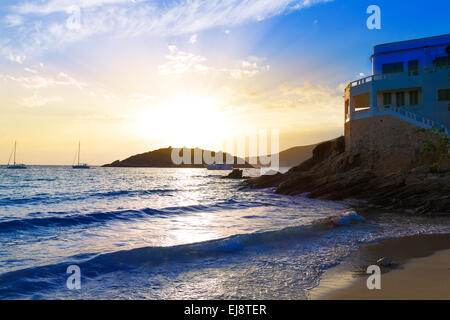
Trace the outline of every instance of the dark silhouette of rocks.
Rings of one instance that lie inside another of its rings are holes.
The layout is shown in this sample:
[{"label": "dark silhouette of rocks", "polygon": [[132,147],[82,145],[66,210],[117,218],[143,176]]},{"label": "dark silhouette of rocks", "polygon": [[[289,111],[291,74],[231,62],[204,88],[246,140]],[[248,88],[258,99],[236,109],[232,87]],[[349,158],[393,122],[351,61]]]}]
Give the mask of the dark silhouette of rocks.
[{"label": "dark silhouette of rocks", "polygon": [[[110,164],[103,165],[103,167],[148,167],[171,168],[203,168],[206,164],[202,158],[202,164],[194,164],[194,152],[196,149],[198,153],[200,150],[202,154],[209,151],[197,148],[195,149],[186,149],[190,154],[191,164],[182,164],[178,165],[173,163],[172,158],[172,153],[173,147],[168,147],[140,154],[134,155],[122,161],[118,160],[115,161]],[[252,168],[252,166],[246,162],[244,164],[240,164],[243,160],[238,161],[238,157],[233,157],[233,168]],[[226,162],[226,153],[223,153],[223,161]],[[216,153],[211,151],[211,155],[214,157]]]},{"label": "dark silhouette of rocks", "polygon": [[254,188],[263,188],[274,187],[277,194],[296,195],[307,193],[307,197],[334,200],[352,199],[361,200],[358,204],[371,208],[377,208],[401,211],[416,214],[450,215],[450,173],[431,173],[429,167],[418,165],[412,169],[408,167],[402,170],[386,172],[385,168],[391,165],[385,161],[396,161],[394,149],[389,160],[385,160],[375,151],[346,152],[344,136],[336,139],[319,144],[313,151],[313,156],[284,174],[279,174],[248,179],[243,182],[243,187]]},{"label": "dark silhouette of rocks", "polygon": [[235,179],[242,179],[243,177],[243,170],[239,169],[234,169],[231,173],[226,176],[222,177],[224,178]]}]

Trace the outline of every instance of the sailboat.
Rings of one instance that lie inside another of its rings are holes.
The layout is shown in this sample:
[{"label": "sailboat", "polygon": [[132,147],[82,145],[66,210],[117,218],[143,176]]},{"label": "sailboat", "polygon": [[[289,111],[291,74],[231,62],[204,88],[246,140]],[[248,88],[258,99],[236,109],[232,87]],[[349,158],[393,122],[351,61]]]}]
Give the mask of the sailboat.
[{"label": "sailboat", "polygon": [[79,143],[77,157],[77,164],[72,166],[73,169],[87,169],[91,168],[86,164],[84,163],[80,163],[80,149],[81,145],[79,141]]},{"label": "sailboat", "polygon": [[[10,159],[9,157],[7,168],[10,169],[26,169],[26,168],[25,164],[17,164],[16,161],[16,149],[17,143],[15,140],[14,146],[14,150],[12,155],[11,153]],[[13,155],[14,163],[11,166],[10,163],[11,157]]]}]

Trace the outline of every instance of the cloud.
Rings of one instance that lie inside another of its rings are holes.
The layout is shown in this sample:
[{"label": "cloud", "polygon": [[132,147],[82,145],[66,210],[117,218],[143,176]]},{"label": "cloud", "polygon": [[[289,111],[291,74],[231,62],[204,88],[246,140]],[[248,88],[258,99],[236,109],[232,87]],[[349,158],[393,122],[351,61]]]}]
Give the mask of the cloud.
[{"label": "cloud", "polygon": [[26,67],[25,66],[24,70],[30,73],[37,74],[38,71],[34,69]]},{"label": "cloud", "polygon": [[50,97],[46,98],[46,97],[39,96],[35,94],[36,95],[34,95],[30,97],[22,98],[20,102],[21,105],[30,108],[39,107],[47,105],[49,103],[54,102],[58,102],[63,100],[60,96],[54,97]]},{"label": "cloud", "polygon": [[194,44],[197,42],[198,36],[199,35],[195,34],[191,36],[189,40],[189,43]]},{"label": "cloud", "polygon": [[[295,10],[299,10],[328,0],[228,0],[173,0],[161,2],[156,1],[128,0],[43,0],[38,2],[30,1],[21,1],[16,5],[6,7],[6,17],[4,22],[17,32],[9,32],[10,39],[15,41],[15,45],[33,51],[37,49],[56,49],[61,46],[88,38],[94,35],[108,33],[112,35],[126,37],[144,35],[170,36],[188,34],[193,34],[216,27],[228,27],[250,22],[265,20],[274,16]],[[68,23],[76,14],[80,15],[80,28],[73,29],[68,27]]]},{"label": "cloud", "polygon": [[232,91],[228,94],[233,96],[232,97],[236,99],[233,101],[248,101],[251,99],[256,99],[260,98],[264,99],[265,97],[264,93],[258,90],[258,89],[246,87],[245,86],[229,91]]},{"label": "cloud", "polygon": [[339,83],[337,87],[337,91],[343,95],[345,91],[346,88],[350,82],[351,81],[345,81],[340,83]]},{"label": "cloud", "polygon": [[10,76],[9,79],[18,82],[27,88],[38,88],[47,87],[49,83],[48,83],[47,79],[44,78],[39,76],[25,77],[18,77]]},{"label": "cloud", "polygon": [[288,95],[309,96],[328,96],[333,93],[333,90],[327,87],[316,84],[310,81],[306,81],[303,85],[303,87],[292,87],[287,84],[288,83],[283,83],[280,87],[281,92],[284,94]]},{"label": "cloud", "polygon": [[158,66],[158,70],[160,74],[165,76],[170,75],[174,75],[181,74],[189,72],[204,72],[210,70],[210,68],[203,64],[206,60],[204,57],[181,51],[174,45],[170,45],[168,48],[170,53],[165,58],[169,61],[162,65]]},{"label": "cloud", "polygon": [[22,25],[23,23],[23,17],[19,15],[8,15],[4,18],[4,22],[7,26],[8,27],[17,27]]},{"label": "cloud", "polygon": [[290,98],[290,102],[292,106],[297,107],[308,108],[312,110],[328,108],[333,108],[342,104],[343,104],[343,92],[339,92],[339,88],[334,89],[308,81],[300,87],[292,87],[288,84],[284,83],[280,86],[280,90],[283,95]]},{"label": "cloud", "polygon": [[270,70],[270,66],[268,65],[260,66],[259,64],[262,60],[262,59],[255,57],[251,57],[247,60],[244,60],[240,62],[239,67],[234,69],[230,70],[230,76],[235,79],[241,79],[250,78],[261,72]]},{"label": "cloud", "polygon": [[62,72],[61,72],[55,77],[54,77],[50,80],[50,84],[61,85],[72,85],[76,86],[81,89],[81,88],[87,84],[83,83],[82,83],[73,78]]},{"label": "cloud", "polygon": [[259,65],[264,59],[252,56],[245,60],[240,61],[236,68],[220,68],[209,66],[206,63],[207,59],[205,57],[191,53],[179,50],[176,45],[170,45],[168,48],[170,53],[166,56],[167,62],[158,66],[159,73],[164,76],[175,75],[179,75],[187,73],[199,73],[212,72],[224,74],[234,79],[240,80],[250,78],[262,72],[271,70],[269,65]]},{"label": "cloud", "polygon": [[33,14],[46,15],[54,13],[66,12],[74,6],[78,7],[82,9],[92,8],[99,7],[110,4],[121,4],[126,3],[131,1],[127,0],[49,0],[47,1],[42,1],[39,3],[28,1],[23,1],[19,4],[14,6],[15,11],[21,14]]},{"label": "cloud", "polygon": [[20,55],[14,55],[10,53],[8,56],[8,59],[13,62],[20,63],[18,64],[23,64],[26,59],[26,56]]},{"label": "cloud", "polygon": [[80,82],[64,73],[60,72],[57,76],[45,77],[36,75],[27,77],[19,77],[9,76],[9,79],[18,82],[27,88],[33,88],[37,89],[39,88],[43,88],[56,85],[66,85],[71,86],[69,85],[75,86],[81,89],[81,88],[87,84]]}]

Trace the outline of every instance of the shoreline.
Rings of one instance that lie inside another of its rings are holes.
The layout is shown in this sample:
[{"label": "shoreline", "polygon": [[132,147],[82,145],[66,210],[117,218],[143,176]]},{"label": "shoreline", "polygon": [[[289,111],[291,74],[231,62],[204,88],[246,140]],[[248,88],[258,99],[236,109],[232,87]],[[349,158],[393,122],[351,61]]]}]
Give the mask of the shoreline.
[{"label": "shoreline", "polygon": [[[378,242],[360,245],[359,249],[336,266],[327,270],[321,277],[320,284],[310,292],[310,299],[315,300],[375,300],[379,299],[396,300],[402,299],[423,300],[433,299],[444,300],[450,300],[450,234],[432,234],[428,235],[419,235],[382,240]],[[387,267],[381,267],[381,290],[367,290],[366,281],[369,276],[366,272],[366,268],[370,265],[374,265],[381,257],[389,257],[392,261],[392,265]]]}]

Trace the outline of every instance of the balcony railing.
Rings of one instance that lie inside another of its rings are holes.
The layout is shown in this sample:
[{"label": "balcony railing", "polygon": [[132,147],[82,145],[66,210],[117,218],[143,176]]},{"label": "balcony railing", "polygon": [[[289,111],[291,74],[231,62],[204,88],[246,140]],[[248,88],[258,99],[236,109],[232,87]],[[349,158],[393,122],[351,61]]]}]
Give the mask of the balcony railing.
[{"label": "balcony railing", "polygon": [[442,129],[448,134],[450,134],[450,130],[442,123],[417,112],[409,110],[404,107],[389,106],[384,108],[384,113],[391,113],[394,115],[422,128],[431,128]]},{"label": "balcony railing", "polygon": [[403,72],[404,73],[386,74],[378,74],[370,76],[357,80],[350,82],[347,88],[361,85],[369,82],[381,80],[393,80],[400,77],[412,76],[416,76],[420,74],[419,73],[415,73]]},{"label": "balcony railing", "polygon": [[442,123],[427,116],[414,111],[409,110],[405,107],[389,106],[376,110],[366,109],[365,110],[355,111],[351,114],[346,114],[346,118],[345,121],[355,120],[367,118],[389,114],[421,128],[425,128],[426,129],[430,128],[443,129],[445,133],[450,134],[450,129]]},{"label": "balcony railing", "polygon": [[431,73],[443,70],[450,69],[446,66],[442,66],[440,67],[436,67],[428,68],[417,71],[411,71],[398,73],[386,74],[379,74],[373,75],[360,79],[350,82],[347,87],[348,88],[357,86],[374,81],[383,80],[393,80],[399,78],[414,77],[422,75],[425,73]]}]

